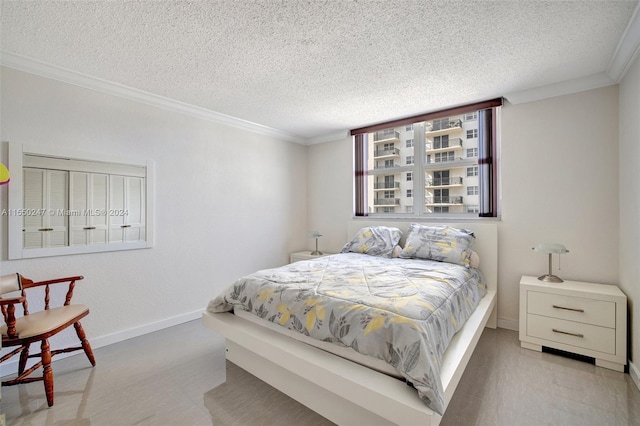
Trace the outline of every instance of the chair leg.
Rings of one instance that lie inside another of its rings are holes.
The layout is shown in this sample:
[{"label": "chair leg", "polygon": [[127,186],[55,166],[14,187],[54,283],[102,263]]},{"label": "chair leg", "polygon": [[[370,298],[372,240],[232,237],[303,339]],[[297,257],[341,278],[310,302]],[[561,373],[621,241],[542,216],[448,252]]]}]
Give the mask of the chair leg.
[{"label": "chair leg", "polygon": [[54,402],[54,383],[53,372],[51,366],[51,356],[50,347],[47,339],[43,339],[41,345],[41,352],[43,371],[43,378],[45,390],[47,401],[49,407],[53,406]]},{"label": "chair leg", "polygon": [[73,324],[77,334],[77,335],[80,340],[85,353],[91,364],[95,367],[96,363],[92,349],[84,331],[79,321]]},{"label": "chair leg", "polygon": [[18,375],[22,374],[25,370],[29,354],[30,344],[24,345],[20,355],[18,369]]}]

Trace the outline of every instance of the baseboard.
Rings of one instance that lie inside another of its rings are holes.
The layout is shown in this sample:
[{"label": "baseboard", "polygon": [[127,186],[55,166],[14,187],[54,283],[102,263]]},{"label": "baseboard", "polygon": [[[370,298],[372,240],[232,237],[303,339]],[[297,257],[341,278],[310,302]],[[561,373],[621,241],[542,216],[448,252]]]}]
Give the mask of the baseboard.
[{"label": "baseboard", "polygon": [[640,368],[632,362],[630,360],[628,363],[629,369],[629,373],[632,379],[632,380],[638,389],[640,390]]},{"label": "baseboard", "polygon": [[184,314],[147,324],[141,326],[92,339],[89,339],[93,349],[95,349],[124,341],[133,338],[187,322],[201,318],[204,311],[204,309]]},{"label": "baseboard", "polygon": [[[157,331],[187,322],[200,319],[205,309],[201,309],[196,311],[180,315],[118,332],[107,335],[89,339],[93,350],[103,347]],[[0,377],[13,374],[17,371],[18,361],[17,357],[16,357],[0,365]],[[76,355],[77,353],[64,353],[56,356],[54,361],[65,358],[69,356]]]},{"label": "baseboard", "polygon": [[497,324],[498,328],[501,328],[510,330],[515,331],[519,331],[519,322],[513,320],[497,318]]}]

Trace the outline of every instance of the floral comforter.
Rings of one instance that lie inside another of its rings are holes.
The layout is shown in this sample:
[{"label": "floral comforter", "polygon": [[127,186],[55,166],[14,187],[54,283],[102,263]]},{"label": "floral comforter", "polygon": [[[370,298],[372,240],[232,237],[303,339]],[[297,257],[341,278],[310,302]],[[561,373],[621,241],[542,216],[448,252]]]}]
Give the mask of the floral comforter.
[{"label": "floral comforter", "polygon": [[487,290],[477,269],[448,263],[413,259],[385,258],[353,253],[345,253],[291,264],[278,268],[263,270],[241,278],[208,304],[208,312],[224,312],[242,308],[264,319],[317,339],[347,346],[363,354],[381,359],[392,365],[417,390],[420,397],[429,407],[440,414],[444,412],[444,396],[440,375],[440,362],[449,342],[471,314]]}]

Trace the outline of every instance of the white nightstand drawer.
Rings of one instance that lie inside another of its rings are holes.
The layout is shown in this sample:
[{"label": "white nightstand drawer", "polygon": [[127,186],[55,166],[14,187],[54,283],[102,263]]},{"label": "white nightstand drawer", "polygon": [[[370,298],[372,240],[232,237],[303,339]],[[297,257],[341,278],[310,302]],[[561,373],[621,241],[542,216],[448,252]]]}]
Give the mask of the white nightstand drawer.
[{"label": "white nightstand drawer", "polygon": [[527,335],[541,339],[615,355],[616,353],[615,329],[597,326],[530,314],[528,314],[527,329]]},{"label": "white nightstand drawer", "polygon": [[529,291],[527,298],[527,312],[539,315],[562,319],[611,328],[615,328],[616,314],[616,306],[614,302],[591,299],[532,291]]}]

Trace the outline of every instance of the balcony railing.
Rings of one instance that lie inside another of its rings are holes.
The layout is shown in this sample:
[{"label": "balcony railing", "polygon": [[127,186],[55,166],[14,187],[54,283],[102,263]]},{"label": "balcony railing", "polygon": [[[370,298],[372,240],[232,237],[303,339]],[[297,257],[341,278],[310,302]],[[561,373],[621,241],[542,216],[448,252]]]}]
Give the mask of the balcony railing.
[{"label": "balcony railing", "polygon": [[400,199],[398,198],[375,198],[374,201],[374,206],[388,206],[392,205],[396,206],[400,204]]},{"label": "balcony railing", "polygon": [[426,205],[448,204],[452,204],[459,205],[463,204],[463,196],[436,196],[432,197],[426,197]]},{"label": "balcony railing", "polygon": [[382,182],[378,183],[374,183],[374,189],[378,190],[389,189],[399,189],[400,187],[400,182]]},{"label": "balcony railing", "polygon": [[451,120],[448,122],[441,122],[436,122],[435,126],[432,122],[426,124],[426,132],[432,132],[456,128],[462,128],[462,120],[457,119],[455,120]]},{"label": "balcony railing", "polygon": [[377,170],[382,169],[389,169],[399,167],[399,166],[397,163],[389,164],[384,163],[386,164],[376,164],[373,168]]},{"label": "balcony railing", "polygon": [[430,179],[426,182],[428,187],[443,186],[462,185],[463,178],[461,177],[450,177],[446,178],[434,178]]},{"label": "balcony railing", "polygon": [[386,130],[381,130],[373,133],[373,138],[374,142],[391,139],[399,139],[400,135],[399,132],[398,132],[393,129],[384,129]]},{"label": "balcony railing", "polygon": [[463,149],[463,140],[460,138],[450,139],[444,143],[426,142],[426,150],[429,151],[445,149]]},{"label": "balcony railing", "polygon": [[400,152],[401,151],[397,148],[391,148],[387,149],[379,149],[374,151],[374,157],[393,156],[399,156]]},{"label": "balcony railing", "polygon": [[463,159],[460,157],[455,157],[451,158],[447,156],[446,158],[442,156],[436,159],[435,156],[428,156],[426,164],[431,164],[448,163],[452,163],[456,161],[460,161]]}]

